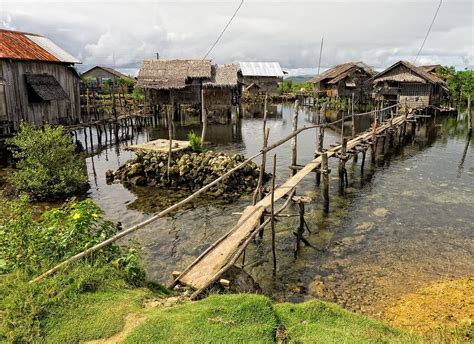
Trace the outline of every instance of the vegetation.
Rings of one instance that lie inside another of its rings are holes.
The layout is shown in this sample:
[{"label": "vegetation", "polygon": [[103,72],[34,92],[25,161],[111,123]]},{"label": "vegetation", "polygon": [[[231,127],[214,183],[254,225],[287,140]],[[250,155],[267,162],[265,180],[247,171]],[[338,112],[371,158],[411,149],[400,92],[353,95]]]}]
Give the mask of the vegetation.
[{"label": "vegetation", "polygon": [[34,200],[48,200],[61,199],[84,190],[87,185],[87,176],[84,161],[78,158],[75,152],[75,147],[70,137],[61,126],[55,128],[46,124],[42,129],[22,124],[16,136],[7,141],[12,146],[13,156],[17,161],[16,169],[12,174],[10,181],[17,191],[28,193]]},{"label": "vegetation", "polygon": [[3,319],[0,329],[0,339],[4,338],[10,342],[37,342],[46,335],[46,324],[63,309],[73,305],[81,294],[94,291],[121,290],[144,284],[144,273],[140,266],[136,249],[132,248],[125,249],[115,245],[110,245],[55,275],[36,283],[27,283],[33,278],[59,262],[89,247],[115,233],[115,226],[102,218],[102,211],[90,200],[68,204],[59,209],[52,209],[40,215],[29,205],[27,197],[23,196],[18,200],[12,201],[3,200],[0,204],[0,263],[1,267],[0,288],[0,309]]},{"label": "vegetation", "polygon": [[308,81],[302,82],[294,82],[291,80],[285,80],[281,83],[280,83],[278,87],[280,92],[285,93],[298,93],[303,89],[307,92],[309,92],[313,90],[313,84],[309,83]]},{"label": "vegetation", "polygon": [[203,152],[204,148],[203,147],[203,143],[201,137],[195,134],[194,131],[190,131],[188,134],[188,139],[190,143],[191,147],[191,149],[195,152]]},{"label": "vegetation", "polygon": [[421,342],[416,336],[403,333],[379,322],[356,315],[346,311],[337,306],[320,301],[313,301],[298,305],[290,304],[274,304],[266,297],[259,295],[241,294],[223,296],[213,295],[201,301],[193,303],[187,303],[166,309],[157,309],[126,338],[125,343],[156,343],[160,342],[173,343],[219,343],[224,341],[228,343],[274,343],[277,336],[282,342],[295,343],[378,343],[382,342],[399,343]]},{"label": "vegetation", "polygon": [[145,97],[144,92],[143,90],[136,85],[133,88],[132,94],[131,95],[134,100],[139,101],[143,101]]},{"label": "vegetation", "polygon": [[457,103],[466,101],[469,94],[473,100],[474,96],[474,70],[464,70],[456,71],[453,66],[441,66],[436,68],[436,72],[441,78],[445,79],[453,101]]}]

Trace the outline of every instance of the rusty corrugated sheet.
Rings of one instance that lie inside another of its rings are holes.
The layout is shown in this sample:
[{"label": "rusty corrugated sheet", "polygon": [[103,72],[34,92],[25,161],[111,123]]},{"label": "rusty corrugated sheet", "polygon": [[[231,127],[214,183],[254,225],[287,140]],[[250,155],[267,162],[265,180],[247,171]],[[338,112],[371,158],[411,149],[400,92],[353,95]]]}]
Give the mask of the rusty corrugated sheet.
[{"label": "rusty corrugated sheet", "polygon": [[26,33],[7,30],[0,30],[0,58],[4,58],[21,60],[42,61],[56,62],[73,63],[79,63],[81,62],[69,54],[45,37],[38,35]]}]

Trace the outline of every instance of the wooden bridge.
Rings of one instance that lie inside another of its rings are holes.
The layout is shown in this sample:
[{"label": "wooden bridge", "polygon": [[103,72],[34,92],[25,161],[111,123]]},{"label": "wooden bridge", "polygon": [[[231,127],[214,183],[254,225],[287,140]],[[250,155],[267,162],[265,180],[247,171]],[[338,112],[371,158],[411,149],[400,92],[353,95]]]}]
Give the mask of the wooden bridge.
[{"label": "wooden bridge", "polygon": [[[316,172],[316,184],[319,185],[322,176],[323,182],[322,193],[325,210],[329,209],[329,177],[328,158],[339,158],[339,167],[340,187],[344,187],[347,177],[345,170],[345,163],[350,157],[357,159],[358,154],[362,152],[362,167],[365,160],[367,150],[371,147],[371,157],[374,162],[377,149],[377,143],[379,138],[383,139],[384,146],[387,136],[392,144],[399,132],[399,141],[405,136],[406,126],[409,121],[414,127],[416,123],[413,114],[408,114],[408,109],[402,114],[395,115],[393,108],[397,109],[398,104],[376,111],[356,115],[352,112],[352,139],[348,140],[344,138],[341,131],[342,144],[323,149],[324,128],[339,123],[343,129],[345,119],[343,114],[342,119],[329,123],[325,123],[324,107],[319,117],[323,122],[297,129],[298,107],[296,103],[296,110],[293,116],[293,128],[292,133],[267,147],[269,129],[265,129],[266,123],[266,111],[264,111],[264,145],[261,151],[243,162],[181,201],[163,210],[149,219],[122,231],[98,244],[67,259],[29,282],[34,283],[56,272],[62,268],[123,237],[163,217],[185,205],[214,186],[257,157],[262,156],[261,172],[265,166],[266,153],[288,141],[292,140],[292,157],[291,162],[292,176],[279,187],[273,187],[270,193],[264,196],[262,190],[262,171],[259,180],[257,190],[261,196],[259,202],[254,196],[254,204],[247,207],[238,221],[228,232],[205,250],[195,261],[176,277],[171,287],[177,284],[188,286],[196,290],[190,298],[195,299],[207,288],[214,283],[234,264],[257,234],[262,232],[264,227],[270,223],[272,224],[272,241],[274,257],[274,270],[276,266],[274,242],[275,236],[273,224],[274,217],[279,215],[281,211],[285,209],[291,201],[296,201],[301,207],[301,198],[294,197],[296,187],[310,172]],[[314,159],[304,166],[297,165],[296,160],[298,134],[307,129],[319,129],[317,148]],[[372,128],[356,136],[355,132],[355,116],[373,116]],[[392,109],[389,120],[378,124],[378,115]],[[281,208],[275,211],[274,206],[275,202],[283,198],[287,198]],[[304,219],[300,213],[300,229],[304,229]],[[267,208],[271,208],[270,216],[268,216]]]},{"label": "wooden bridge", "polygon": [[223,273],[232,266],[243,252],[247,246],[268,221],[264,221],[261,226],[261,219],[267,209],[275,202],[291,193],[300,182],[310,173],[318,170],[323,174],[328,174],[327,159],[333,157],[347,158],[349,152],[356,154],[371,145],[376,137],[383,134],[388,130],[392,131],[402,127],[412,116],[400,115],[369,131],[363,133],[349,141],[329,149],[303,167],[283,184],[274,190],[272,194],[268,194],[256,204],[247,207],[234,227],[216,242],[212,245],[175,279],[172,286],[179,284],[191,287],[197,291],[190,298],[195,298],[210,285],[218,280]]}]

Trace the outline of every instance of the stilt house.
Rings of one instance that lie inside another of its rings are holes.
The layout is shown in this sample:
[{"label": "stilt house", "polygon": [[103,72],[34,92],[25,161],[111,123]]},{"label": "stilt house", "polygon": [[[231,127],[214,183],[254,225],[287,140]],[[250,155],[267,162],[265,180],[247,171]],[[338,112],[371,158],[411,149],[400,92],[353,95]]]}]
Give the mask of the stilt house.
[{"label": "stilt house", "polygon": [[100,66],[96,66],[92,68],[81,74],[81,78],[91,78],[96,85],[102,86],[104,82],[109,80],[114,81],[121,78],[133,81],[133,79],[126,75],[114,69],[108,67]]},{"label": "stilt house", "polygon": [[6,133],[17,129],[21,121],[34,125],[41,125],[47,122],[53,124],[74,124],[80,121],[80,100],[79,87],[80,79],[73,65],[81,62],[59,47],[46,37],[36,34],[5,30],[0,30],[0,133]]},{"label": "stilt house", "polygon": [[353,93],[356,99],[362,99],[369,98],[371,89],[370,85],[367,81],[374,76],[374,72],[369,66],[362,62],[348,62],[331,68],[309,80],[310,83],[314,84],[314,97],[323,97],[327,96],[332,97],[344,97],[351,98]]},{"label": "stilt house", "polygon": [[444,81],[433,74],[428,72],[422,67],[418,67],[406,61],[399,61],[385,70],[375,76],[372,80],[375,95],[375,99],[387,101],[390,103],[397,103],[406,104],[410,107],[425,107],[429,105],[439,105],[449,94]]},{"label": "stilt house", "polygon": [[154,60],[145,60],[143,65],[139,72],[138,79],[138,86],[145,90],[149,101],[152,105],[169,105],[173,104],[176,106],[183,104],[194,105],[202,103],[202,95],[204,95],[204,107],[209,110],[212,108],[236,105],[239,101],[240,97],[237,80],[237,68],[233,65],[211,65],[211,60],[166,60],[156,59]]},{"label": "stilt house", "polygon": [[274,95],[279,94],[278,86],[283,80],[284,73],[281,68],[279,62],[240,62],[239,77],[242,91],[247,93],[250,95],[254,95],[266,93],[270,95]]}]

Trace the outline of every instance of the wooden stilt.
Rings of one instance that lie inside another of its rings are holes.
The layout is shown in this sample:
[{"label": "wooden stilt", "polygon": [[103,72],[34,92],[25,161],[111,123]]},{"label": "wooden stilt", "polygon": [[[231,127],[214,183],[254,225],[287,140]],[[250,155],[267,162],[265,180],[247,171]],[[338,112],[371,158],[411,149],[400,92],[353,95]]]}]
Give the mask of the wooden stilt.
[{"label": "wooden stilt", "polygon": [[[323,153],[324,135],[325,127],[320,125],[319,129],[318,142],[317,150],[315,156],[316,157],[322,154]],[[324,124],[325,122],[325,113],[326,105],[324,102],[321,107],[319,117],[319,123],[317,124]],[[321,174],[320,172],[316,172],[316,186],[319,187],[321,182]]]},{"label": "wooden stilt", "polygon": [[273,172],[272,181],[271,202],[271,222],[272,240],[272,244],[273,266],[273,273],[275,276],[276,272],[277,265],[276,256],[276,247],[275,240],[276,242],[275,223],[274,201],[275,180],[276,178],[276,154],[274,154],[273,161]]},{"label": "wooden stilt", "polygon": [[168,122],[168,126],[169,146],[168,158],[167,167],[167,174],[168,184],[171,184],[170,170],[171,166],[172,150],[172,113],[170,112],[174,111],[174,103],[173,96],[171,96],[171,109],[168,110],[168,119],[167,117]]},{"label": "wooden stilt", "polygon": [[469,93],[468,98],[467,116],[468,122],[468,136],[470,136],[472,135],[473,125],[472,119],[471,102],[471,96]]},{"label": "wooden stilt", "polygon": [[329,175],[330,171],[328,165],[328,158],[327,153],[322,153],[322,157],[321,172],[323,176],[323,194],[324,212],[327,213],[329,212]]},{"label": "wooden stilt", "polygon": [[354,93],[352,93],[351,98],[351,108],[352,126],[352,136],[351,136],[353,139],[356,135],[355,121],[354,106]]},{"label": "wooden stilt", "polygon": [[371,154],[372,162],[375,163],[376,159],[377,138],[376,136],[377,126],[377,111],[374,112],[372,127],[372,137],[371,150]]},{"label": "wooden stilt", "polygon": [[342,143],[342,148],[339,157],[339,163],[338,167],[339,177],[339,191],[342,192],[347,185],[347,177],[345,165],[346,160],[347,142],[347,138],[343,138]]},{"label": "wooden stilt", "polygon": [[203,145],[204,145],[207,127],[207,112],[205,108],[204,93],[204,89],[201,85],[201,103],[202,123],[203,128],[202,126],[201,140]]},{"label": "wooden stilt", "polygon": [[[291,158],[291,166],[296,166],[297,164],[297,135],[295,135],[291,140],[291,149],[292,153]],[[297,100],[296,99],[294,107],[295,106],[294,112],[292,118],[292,133],[294,133],[297,131],[298,121],[298,115],[299,101]],[[297,172],[297,171],[293,169],[291,171],[293,177]]]}]

